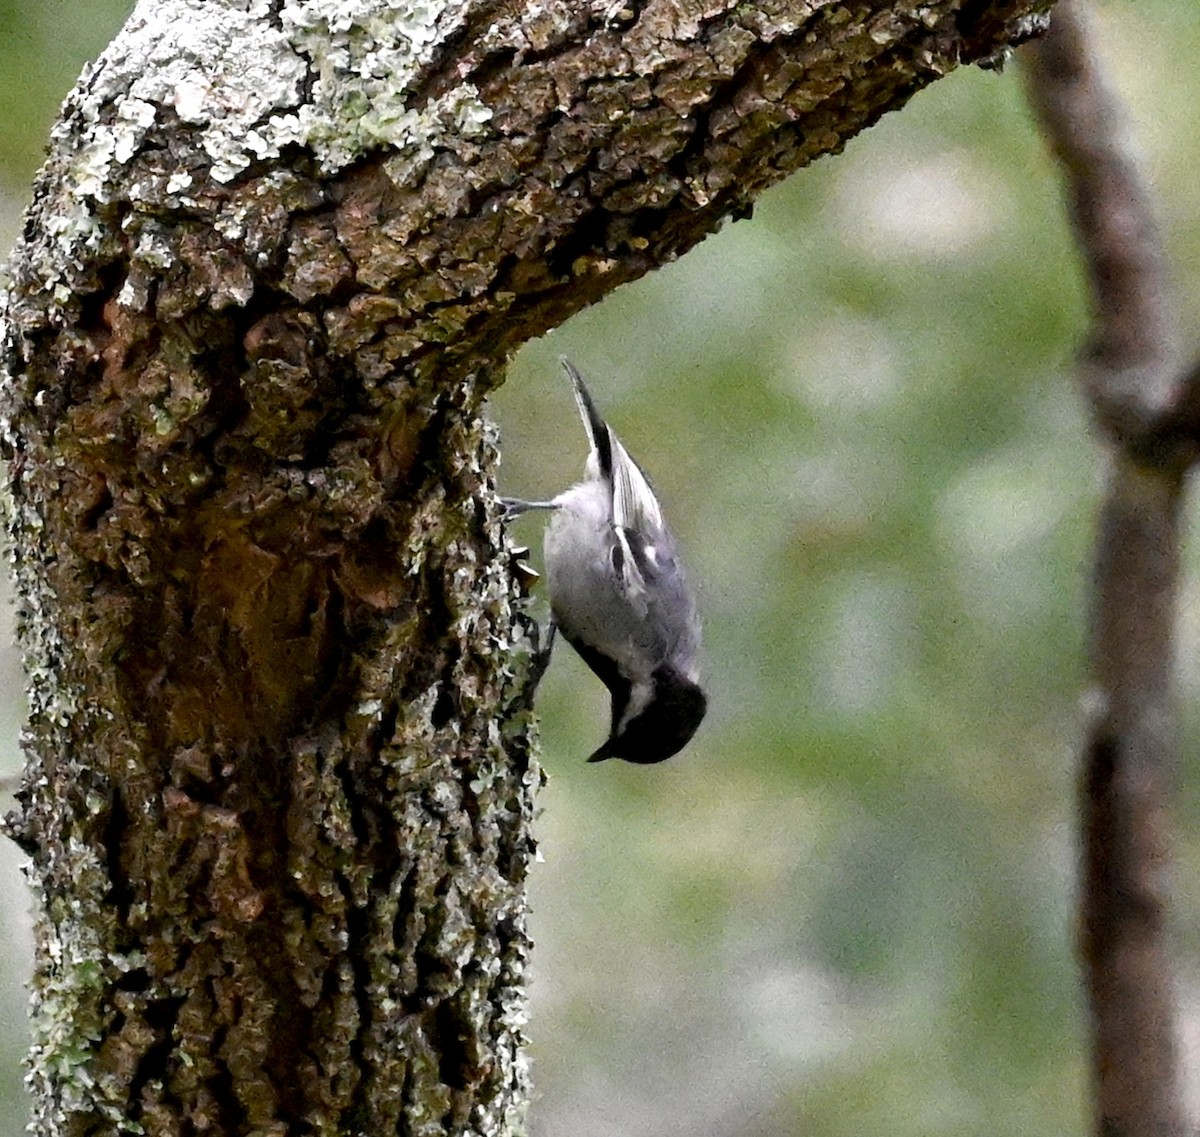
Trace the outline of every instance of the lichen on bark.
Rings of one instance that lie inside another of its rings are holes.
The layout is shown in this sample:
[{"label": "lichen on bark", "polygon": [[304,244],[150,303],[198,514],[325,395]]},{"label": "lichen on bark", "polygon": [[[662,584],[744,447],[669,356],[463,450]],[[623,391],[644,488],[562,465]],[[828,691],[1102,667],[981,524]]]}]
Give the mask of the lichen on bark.
[{"label": "lichen on bark", "polygon": [[993,58],[1045,4],[688,2],[625,3],[333,0],[142,0],[124,31],[68,97],[13,260],[0,351],[0,428],[11,471],[8,522],[31,695],[25,787],[9,829],[29,849],[40,908],[35,986],[34,1127],[41,1134],[519,1133],[530,1086],[524,1043],[525,887],[537,770],[528,705],[531,629],[493,499],[496,447],[481,408],[513,349],[616,286],[685,251],[765,187],[843,141],[962,60]]}]

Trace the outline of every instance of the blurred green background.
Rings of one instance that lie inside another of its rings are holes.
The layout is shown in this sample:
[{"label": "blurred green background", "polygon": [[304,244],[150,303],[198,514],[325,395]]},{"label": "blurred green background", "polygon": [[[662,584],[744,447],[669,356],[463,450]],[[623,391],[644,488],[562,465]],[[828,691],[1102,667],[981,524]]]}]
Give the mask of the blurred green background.
[{"label": "blurred green background", "polygon": [[[846,147],[760,199],[753,219],[728,226],[675,265],[621,291],[520,353],[493,407],[503,431],[505,493],[549,496],[579,475],[585,447],[556,357],[565,352],[583,369],[611,422],[654,479],[689,556],[706,620],[710,718],[688,751],[658,768],[583,764],[606,730],[605,692],[568,650],[561,650],[541,692],[547,788],[541,797],[541,862],[533,872],[535,1137],[1058,1137],[1087,1131],[1085,1044],[1073,952],[1074,780],[1086,581],[1099,462],[1068,372],[1087,312],[1054,169],[1025,108],[1016,64],[1000,75],[960,70]],[[1130,106],[1131,137],[1156,191],[1187,330],[1200,311],[1200,197],[1197,193],[1200,9],[1192,0],[1108,0],[1096,8],[1101,47]],[[56,105],[132,6],[107,0],[0,1],[0,246],[10,248]],[[1200,1113],[1200,778],[1185,759],[1178,807],[1178,982],[1189,1104]],[[0,1132],[18,1133],[29,934],[17,852],[1,846]],[[1188,760],[1200,741],[1200,603],[1193,573],[1181,597],[1180,682]],[[1,659],[3,770],[18,766],[19,669],[11,651]],[[537,548],[539,522],[527,518],[519,531]]]}]

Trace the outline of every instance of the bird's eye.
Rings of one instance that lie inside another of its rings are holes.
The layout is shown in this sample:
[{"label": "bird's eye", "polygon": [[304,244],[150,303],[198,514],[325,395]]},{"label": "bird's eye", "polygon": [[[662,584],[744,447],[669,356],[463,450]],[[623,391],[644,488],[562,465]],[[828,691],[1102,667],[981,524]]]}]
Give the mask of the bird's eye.
[{"label": "bird's eye", "polygon": [[618,575],[622,575],[624,571],[625,557],[624,551],[620,543],[617,542],[612,545],[611,552],[611,559],[614,572]]}]

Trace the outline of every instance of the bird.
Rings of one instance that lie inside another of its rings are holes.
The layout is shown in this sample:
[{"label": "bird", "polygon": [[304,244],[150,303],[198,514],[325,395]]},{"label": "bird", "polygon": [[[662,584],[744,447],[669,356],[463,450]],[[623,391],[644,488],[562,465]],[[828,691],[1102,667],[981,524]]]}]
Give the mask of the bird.
[{"label": "bird", "polygon": [[701,627],[695,598],[682,565],[678,547],[647,477],[600,414],[578,369],[564,356],[560,362],[571,383],[590,449],[583,479],[548,501],[502,500],[506,519],[534,510],[550,512],[544,535],[544,561],[551,612],[543,669],[558,631],[603,683],[611,695],[610,736],[587,759],[592,763],[614,758],[637,764],[658,763],[676,754],[691,740],[707,711],[707,700],[699,681]]}]

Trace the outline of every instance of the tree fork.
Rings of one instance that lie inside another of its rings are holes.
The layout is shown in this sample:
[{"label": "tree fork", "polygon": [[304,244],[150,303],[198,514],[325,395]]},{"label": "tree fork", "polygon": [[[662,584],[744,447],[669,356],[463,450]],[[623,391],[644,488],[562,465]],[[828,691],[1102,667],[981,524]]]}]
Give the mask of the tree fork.
[{"label": "tree fork", "polygon": [[66,101],[12,264],[0,353],[2,433],[10,463],[9,525],[30,691],[26,777],[11,831],[30,853],[39,907],[31,1077],[38,1134],[518,1134],[530,1086],[524,1048],[525,891],[536,767],[527,708],[531,632],[492,500],[496,450],[480,410],[514,348],[617,286],[684,252],[768,185],[844,141],[960,62],[990,62],[1038,28],[1047,0],[836,5],[738,1],[523,5],[499,0],[404,6],[363,0],[352,23],[331,0],[147,0]]}]

